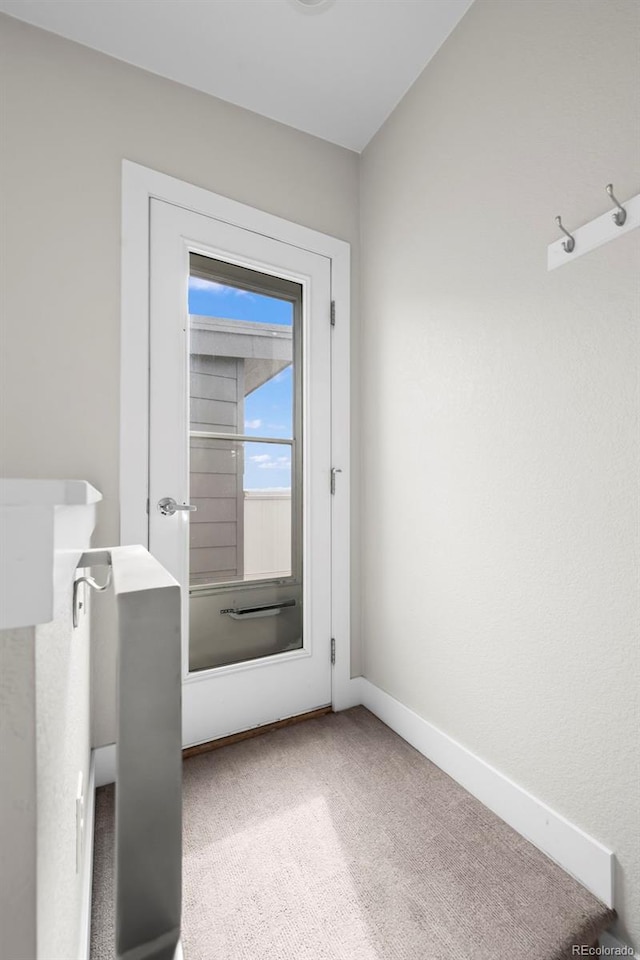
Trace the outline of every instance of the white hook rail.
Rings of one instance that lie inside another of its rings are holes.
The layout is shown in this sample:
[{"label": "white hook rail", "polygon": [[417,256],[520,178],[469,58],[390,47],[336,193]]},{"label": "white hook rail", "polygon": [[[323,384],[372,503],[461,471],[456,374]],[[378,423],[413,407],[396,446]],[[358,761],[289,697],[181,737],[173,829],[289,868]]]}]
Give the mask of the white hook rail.
[{"label": "white hook rail", "polygon": [[568,233],[561,227],[563,231],[570,237],[570,241],[560,238],[548,246],[547,266],[549,271],[573,261],[584,254],[617,238],[640,226],[640,194],[620,203],[614,198],[612,184],[606,186],[606,192],[615,205],[615,209],[610,209],[599,217]]}]

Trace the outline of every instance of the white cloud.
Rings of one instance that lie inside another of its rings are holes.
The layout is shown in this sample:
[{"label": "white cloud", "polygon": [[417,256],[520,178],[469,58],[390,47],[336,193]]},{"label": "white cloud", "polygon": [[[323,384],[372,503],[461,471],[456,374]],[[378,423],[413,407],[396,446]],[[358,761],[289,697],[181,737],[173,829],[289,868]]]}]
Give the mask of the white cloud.
[{"label": "white cloud", "polygon": [[291,457],[287,455],[275,457],[270,454],[260,454],[249,457],[251,461],[257,464],[259,469],[282,470],[290,469],[291,465]]},{"label": "white cloud", "polygon": [[261,419],[254,419],[252,420],[245,420],[245,429],[255,429],[259,428],[262,424]]},{"label": "white cloud", "polygon": [[291,466],[291,461],[286,458],[278,458],[276,460],[268,459],[259,463],[259,469],[273,469],[284,470]]},{"label": "white cloud", "polygon": [[189,288],[195,290],[204,290],[210,292],[223,292],[226,288],[220,283],[202,278],[193,276],[189,276]]},{"label": "white cloud", "polygon": [[189,277],[189,288],[192,290],[201,290],[207,292],[220,294],[226,296],[244,296],[252,298],[253,294],[248,291],[203,278],[192,276]]}]

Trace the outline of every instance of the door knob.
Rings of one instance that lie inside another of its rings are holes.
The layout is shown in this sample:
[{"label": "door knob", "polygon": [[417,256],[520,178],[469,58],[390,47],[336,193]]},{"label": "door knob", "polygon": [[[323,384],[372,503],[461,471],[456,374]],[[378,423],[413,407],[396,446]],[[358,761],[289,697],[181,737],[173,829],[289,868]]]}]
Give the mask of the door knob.
[{"label": "door knob", "polygon": [[165,497],[158,501],[157,507],[160,513],[163,515],[173,516],[177,511],[196,512],[197,506],[189,504],[178,504],[175,499],[171,497]]}]

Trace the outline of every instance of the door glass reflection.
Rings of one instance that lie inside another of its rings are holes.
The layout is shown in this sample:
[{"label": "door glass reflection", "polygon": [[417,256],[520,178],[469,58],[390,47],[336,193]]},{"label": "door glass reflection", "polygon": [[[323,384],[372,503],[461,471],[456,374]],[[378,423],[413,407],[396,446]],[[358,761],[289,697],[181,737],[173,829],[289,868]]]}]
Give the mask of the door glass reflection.
[{"label": "door glass reflection", "polygon": [[190,502],[198,507],[190,517],[190,585],[288,578],[292,577],[292,545],[291,444],[268,443],[260,441],[239,441],[191,435]]},{"label": "door glass reflection", "polygon": [[[189,389],[190,502],[198,507],[190,517],[190,669],[205,669],[298,648],[302,645],[302,571],[301,566],[302,494],[300,354],[301,285],[192,254],[189,287],[190,364]],[[247,614],[255,606],[269,608]]]}]

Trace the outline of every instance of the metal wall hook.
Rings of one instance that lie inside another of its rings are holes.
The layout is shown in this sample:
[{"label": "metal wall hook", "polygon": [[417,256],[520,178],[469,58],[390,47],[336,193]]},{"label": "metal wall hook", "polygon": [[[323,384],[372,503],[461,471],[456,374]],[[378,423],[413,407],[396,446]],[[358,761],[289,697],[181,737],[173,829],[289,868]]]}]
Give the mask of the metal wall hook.
[{"label": "metal wall hook", "polygon": [[575,246],[575,239],[565,228],[562,224],[560,216],[556,216],[555,220],[560,230],[565,234],[568,239],[562,243],[563,248],[565,252],[570,253],[574,250]]},{"label": "metal wall hook", "polygon": [[73,616],[73,627],[77,629],[79,617],[79,612],[83,605],[82,601],[79,600],[79,590],[80,584],[85,583],[92,589],[98,592],[103,592],[111,585],[111,564],[108,569],[106,582],[102,585],[98,584],[92,576],[83,576],[74,581],[73,588],[72,606]]},{"label": "metal wall hook", "polygon": [[613,201],[616,206],[616,211],[612,214],[612,218],[615,224],[620,227],[623,226],[627,218],[627,212],[618,201],[613,193],[613,186],[611,183],[606,186],[606,191],[611,200]]}]

